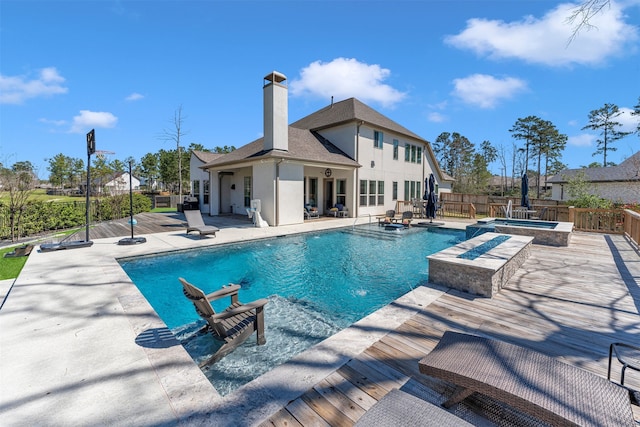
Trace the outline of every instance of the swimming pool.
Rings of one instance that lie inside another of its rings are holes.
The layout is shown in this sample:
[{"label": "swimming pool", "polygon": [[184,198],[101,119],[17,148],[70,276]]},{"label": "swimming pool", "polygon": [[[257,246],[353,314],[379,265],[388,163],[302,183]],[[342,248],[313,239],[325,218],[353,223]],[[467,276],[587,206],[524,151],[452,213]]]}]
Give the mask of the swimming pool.
[{"label": "swimming pool", "polygon": [[[427,256],[464,240],[464,231],[459,230],[414,228],[396,232],[386,232],[375,225],[343,230],[304,234],[160,255],[121,260],[120,264],[160,317],[181,341],[196,362],[203,360],[214,351],[215,341],[210,335],[193,335],[203,323],[196,314],[191,303],[183,296],[178,277],[183,277],[209,293],[228,283],[241,284],[240,299],[245,302],[266,297],[269,301],[265,308],[265,334],[268,342],[263,346],[255,346],[255,339],[250,339],[233,352],[211,366],[205,373],[220,394],[225,395],[262,374],[391,302],[420,284],[427,282],[428,268]],[[221,311],[227,301],[213,307]]]}]

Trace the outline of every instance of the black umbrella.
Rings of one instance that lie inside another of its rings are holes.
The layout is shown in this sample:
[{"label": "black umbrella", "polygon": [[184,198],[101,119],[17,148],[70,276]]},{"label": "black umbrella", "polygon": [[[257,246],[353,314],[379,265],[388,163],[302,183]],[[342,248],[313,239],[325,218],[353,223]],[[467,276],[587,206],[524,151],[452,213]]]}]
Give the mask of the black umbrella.
[{"label": "black umbrella", "polygon": [[522,178],[521,187],[521,206],[525,207],[530,210],[530,206],[528,194],[528,178],[526,173],[524,173]]},{"label": "black umbrella", "polygon": [[430,174],[429,178],[427,183],[425,183],[428,188],[426,211],[426,217],[432,219],[436,217],[436,207],[435,182],[434,174]]}]

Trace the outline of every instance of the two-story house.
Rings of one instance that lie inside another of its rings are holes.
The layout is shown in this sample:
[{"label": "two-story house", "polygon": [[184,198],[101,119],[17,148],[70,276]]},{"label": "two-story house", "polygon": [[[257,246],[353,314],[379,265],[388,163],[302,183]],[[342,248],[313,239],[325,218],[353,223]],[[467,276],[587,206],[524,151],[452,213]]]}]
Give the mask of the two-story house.
[{"label": "two-story house", "polygon": [[210,188],[209,215],[229,213],[245,214],[254,199],[260,199],[262,217],[271,226],[302,223],[304,219],[304,205],[308,204],[317,208],[321,215],[337,204],[346,205],[350,217],[381,214],[390,209],[395,209],[398,200],[422,199],[426,180],[433,172],[439,193],[451,191],[452,180],[439,169],[429,142],[354,98],[334,103],[293,123],[288,125],[288,91],[285,75],[274,71],[265,76],[263,91],[264,113],[264,136],[232,152],[216,158],[201,167],[209,173]]}]

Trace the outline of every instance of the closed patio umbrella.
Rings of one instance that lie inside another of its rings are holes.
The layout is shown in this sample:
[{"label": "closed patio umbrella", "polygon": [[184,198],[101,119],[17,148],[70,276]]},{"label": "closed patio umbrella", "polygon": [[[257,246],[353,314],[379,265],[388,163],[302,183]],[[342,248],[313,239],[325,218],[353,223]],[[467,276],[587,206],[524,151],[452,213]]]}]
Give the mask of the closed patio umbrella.
[{"label": "closed patio umbrella", "polygon": [[530,210],[530,204],[528,194],[528,178],[526,173],[524,173],[522,177],[521,188],[521,206],[525,207]]},{"label": "closed patio umbrella", "polygon": [[432,223],[432,219],[436,217],[436,207],[435,182],[434,174],[430,174],[426,186],[428,189],[426,210],[426,214],[427,218],[430,218]]}]

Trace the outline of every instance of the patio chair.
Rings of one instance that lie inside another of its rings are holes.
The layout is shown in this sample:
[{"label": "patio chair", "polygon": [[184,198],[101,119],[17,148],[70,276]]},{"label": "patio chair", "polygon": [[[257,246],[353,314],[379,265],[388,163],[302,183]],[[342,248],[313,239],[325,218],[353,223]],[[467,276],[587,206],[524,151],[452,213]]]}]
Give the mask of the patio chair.
[{"label": "patio chair", "polygon": [[[198,315],[207,321],[207,327],[215,338],[224,343],[208,360],[200,363],[200,367],[210,365],[231,352],[256,331],[257,337],[257,344],[262,345],[266,343],[264,332],[264,318],[263,309],[268,300],[263,298],[247,304],[241,303],[238,298],[239,285],[232,284],[207,295],[200,289],[179,277],[183,287],[183,293],[193,304]],[[231,297],[231,304],[220,313],[216,313],[210,302],[227,296]]]},{"label": "patio chair", "polygon": [[311,205],[307,204],[304,207],[304,211],[305,219],[312,219],[319,218],[319,211],[315,208],[311,207]]},{"label": "patio chair", "polygon": [[538,215],[534,215],[530,216],[530,219],[535,220],[544,220],[544,217],[546,212],[548,208],[547,207],[543,207]]},{"label": "patio chair", "polygon": [[403,226],[405,227],[409,227],[412,221],[413,217],[413,212],[411,211],[404,211],[402,215],[402,219],[401,221]]},{"label": "patio chair", "polygon": [[395,210],[387,210],[384,217],[379,218],[379,225],[386,225],[391,224],[396,222],[395,215]]},{"label": "patio chair", "polygon": [[200,236],[212,234],[215,236],[216,231],[217,232],[221,230],[214,226],[206,225],[203,220],[200,210],[184,210],[184,214],[188,224],[187,231],[188,235],[191,231],[195,231],[199,232]]}]

